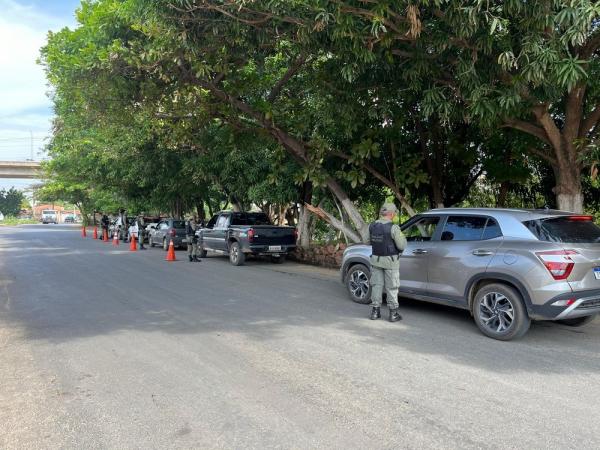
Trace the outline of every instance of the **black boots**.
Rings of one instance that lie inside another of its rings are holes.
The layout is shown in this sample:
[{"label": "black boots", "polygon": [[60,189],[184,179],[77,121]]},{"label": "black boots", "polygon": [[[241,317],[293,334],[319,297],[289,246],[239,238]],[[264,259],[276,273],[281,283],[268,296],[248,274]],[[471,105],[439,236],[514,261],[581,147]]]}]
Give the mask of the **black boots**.
[{"label": "black boots", "polygon": [[[390,309],[389,312],[389,321],[392,322],[396,322],[402,320],[402,316],[399,314],[398,309]],[[370,315],[370,319],[373,320],[379,319],[381,318],[381,314],[380,307],[372,307],[372,310]]]},{"label": "black boots", "polygon": [[373,307],[371,312],[370,317],[371,320],[375,320],[381,318],[381,316],[380,307]]},{"label": "black boots", "polygon": [[394,322],[402,320],[402,316],[398,313],[398,309],[390,309],[389,314],[389,320],[390,322]]},{"label": "black boots", "polygon": [[188,254],[189,262],[193,262],[194,260],[194,259],[190,254],[189,256]]}]

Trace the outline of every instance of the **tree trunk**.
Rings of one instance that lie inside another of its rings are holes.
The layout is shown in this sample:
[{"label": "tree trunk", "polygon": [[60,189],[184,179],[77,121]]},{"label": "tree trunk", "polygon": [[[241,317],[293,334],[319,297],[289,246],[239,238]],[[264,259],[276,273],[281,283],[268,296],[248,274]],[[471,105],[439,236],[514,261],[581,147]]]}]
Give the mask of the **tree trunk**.
[{"label": "tree trunk", "polygon": [[309,248],[311,241],[311,228],[312,216],[310,212],[306,207],[305,204],[312,204],[313,190],[312,182],[308,181],[304,181],[302,188],[302,201],[300,204],[300,210],[298,224],[298,246],[304,248]]},{"label": "tree trunk", "polygon": [[496,204],[496,207],[503,208],[505,208],[507,203],[508,194],[510,186],[510,182],[506,180],[502,182],[500,186],[499,193]]},{"label": "tree trunk", "polygon": [[200,200],[196,206],[196,207],[198,219],[201,221],[205,221],[206,217],[205,213],[204,202]]},{"label": "tree trunk", "polygon": [[581,214],[583,211],[583,197],[581,181],[581,168],[576,164],[571,165],[566,164],[554,168],[556,182],[556,186],[554,192],[556,196],[558,209]]}]

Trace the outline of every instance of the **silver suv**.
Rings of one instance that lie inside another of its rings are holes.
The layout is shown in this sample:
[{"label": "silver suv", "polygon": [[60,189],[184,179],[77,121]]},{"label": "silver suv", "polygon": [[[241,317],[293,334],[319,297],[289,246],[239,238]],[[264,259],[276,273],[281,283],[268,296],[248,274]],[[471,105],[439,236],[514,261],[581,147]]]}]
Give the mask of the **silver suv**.
[{"label": "silver suv", "polygon": [[[554,320],[570,326],[581,326],[591,321],[600,311],[600,227],[594,224],[593,217],[552,210],[491,209],[483,208],[450,208],[433,210],[417,215],[400,226],[409,243],[401,256],[401,296],[443,304],[469,310],[480,330],[489,337],[502,340],[508,340],[523,336],[529,328],[531,320]],[[345,251],[341,270],[342,278],[353,301],[360,303],[370,303],[369,266],[370,246],[360,244],[348,247]]]}]

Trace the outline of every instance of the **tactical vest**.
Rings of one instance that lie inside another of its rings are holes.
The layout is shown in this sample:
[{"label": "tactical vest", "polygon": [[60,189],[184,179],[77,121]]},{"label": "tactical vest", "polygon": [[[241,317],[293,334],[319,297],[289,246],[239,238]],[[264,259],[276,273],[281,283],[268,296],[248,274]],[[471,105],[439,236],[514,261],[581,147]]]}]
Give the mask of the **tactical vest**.
[{"label": "tactical vest", "polygon": [[193,227],[192,224],[191,225],[190,221],[186,221],[186,235],[189,236],[194,236],[195,234],[195,224]]},{"label": "tactical vest", "polygon": [[385,223],[374,222],[369,227],[370,235],[370,239],[372,247],[372,254],[375,256],[396,256],[400,253],[395,244],[391,232],[393,226],[393,222]]}]

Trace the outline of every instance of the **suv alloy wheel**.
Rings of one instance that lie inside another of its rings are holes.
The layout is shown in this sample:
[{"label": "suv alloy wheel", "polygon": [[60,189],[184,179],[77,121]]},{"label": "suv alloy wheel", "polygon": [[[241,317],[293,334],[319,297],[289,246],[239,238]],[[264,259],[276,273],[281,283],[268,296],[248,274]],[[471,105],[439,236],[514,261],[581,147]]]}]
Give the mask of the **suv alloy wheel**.
[{"label": "suv alloy wheel", "polygon": [[478,290],[473,301],[472,309],[474,320],[481,331],[486,335],[492,338],[505,341],[521,337],[528,331],[531,322],[528,316],[520,295],[515,289],[506,285],[493,283],[485,286]]},{"label": "suv alloy wheel", "polygon": [[370,279],[370,271],[364,264],[356,264],[349,270],[346,276],[346,286],[352,300],[357,303],[364,304],[371,304],[371,289],[369,281]]}]

